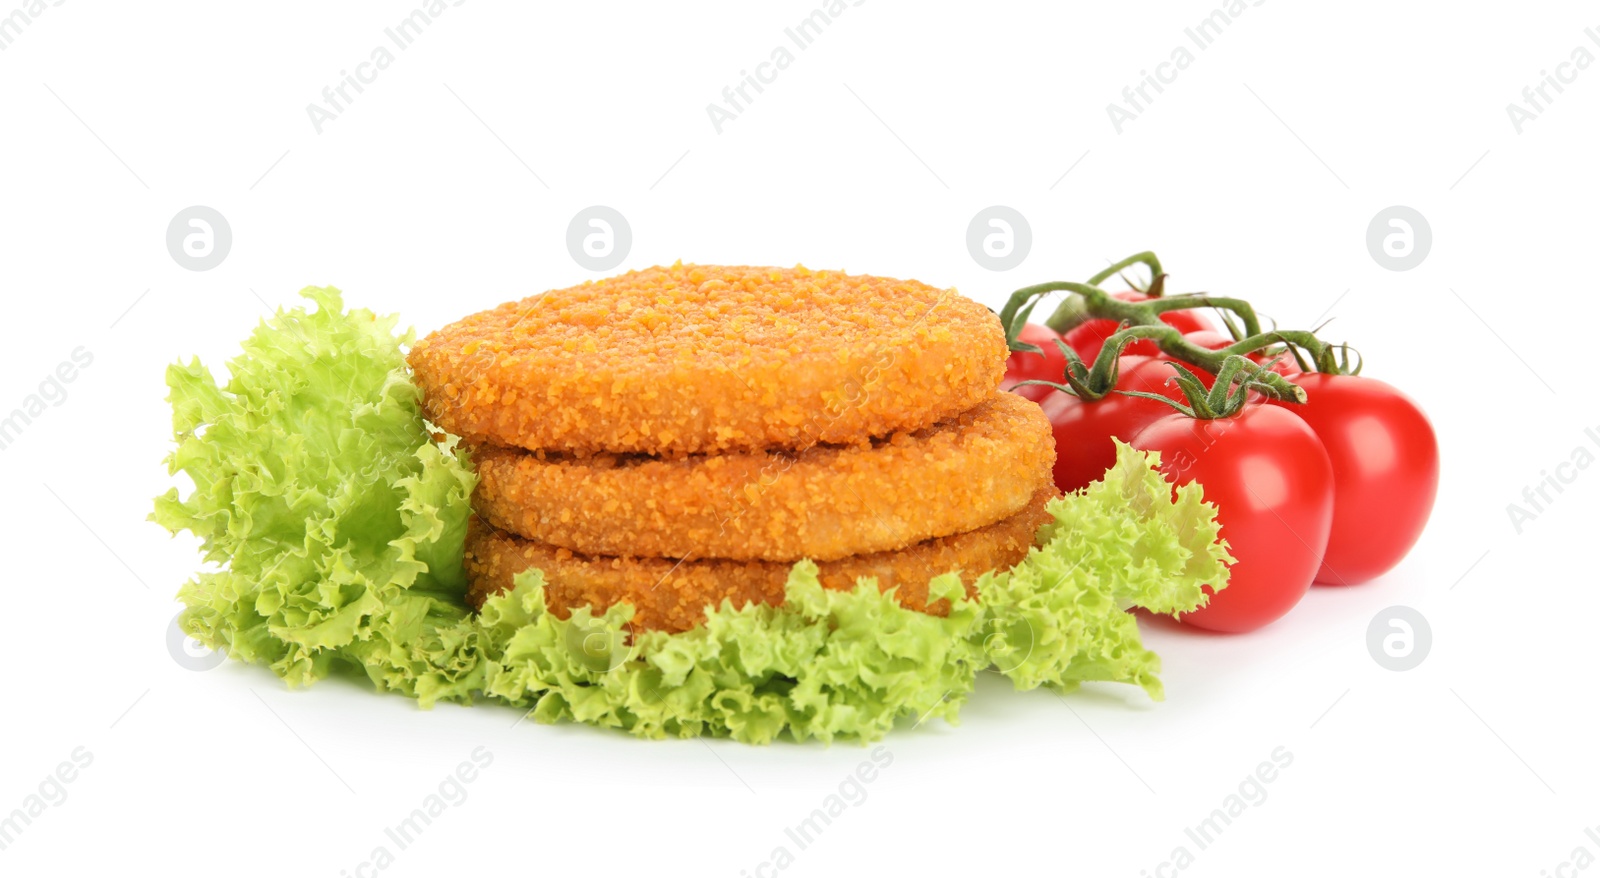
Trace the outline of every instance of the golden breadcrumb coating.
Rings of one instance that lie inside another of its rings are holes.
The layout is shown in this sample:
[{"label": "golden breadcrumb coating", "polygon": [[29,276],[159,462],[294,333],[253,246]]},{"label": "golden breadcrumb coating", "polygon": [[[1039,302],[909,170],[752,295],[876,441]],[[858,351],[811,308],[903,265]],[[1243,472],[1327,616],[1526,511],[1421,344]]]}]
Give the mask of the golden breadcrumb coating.
[{"label": "golden breadcrumb coating", "polygon": [[[469,582],[468,601],[479,608],[486,597],[512,588],[514,575],[532,567],[544,571],[547,603],[559,617],[567,618],[572,608],[588,604],[600,611],[623,599],[635,606],[634,628],[684,631],[704,621],[704,608],[729,600],[737,607],[751,602],[781,604],[790,564],[777,562],[586,556],[508,534],[474,518],[467,536],[465,562]],[[1039,528],[1050,518],[1044,504],[1058,494],[1053,487],[1038,491],[1023,510],[1008,518],[977,530],[930,540],[896,551],[864,554],[818,563],[822,586],[839,590],[853,588],[859,577],[876,577],[880,589],[896,588],[896,599],[908,608],[942,614],[948,611],[948,602],[941,599],[929,607],[927,583],[934,575],[960,571],[971,595],[975,579],[986,570],[1010,568],[1025,557]]]},{"label": "golden breadcrumb coating", "polygon": [[976,405],[996,390],[1008,354],[999,320],[987,308],[954,292],[913,281],[794,268],[686,265],[679,263],[551,291],[469,316],[424,338],[408,354],[429,420],[473,445],[492,444],[581,455],[603,452],[672,455],[806,448],[818,443],[855,444],[899,431],[922,429]]},{"label": "golden breadcrumb coating", "polygon": [[480,480],[472,503],[479,514],[498,529],[582,554],[679,558],[684,557],[793,562],[804,557],[824,562],[852,555],[898,549],[929,539],[977,529],[1018,513],[1040,487],[1051,483],[1055,448],[1049,423],[1038,405],[1011,393],[997,393],[970,410],[922,431],[896,433],[869,446],[816,446],[800,452],[765,451],[668,459],[610,455],[558,459],[520,450],[480,446],[472,455]]}]

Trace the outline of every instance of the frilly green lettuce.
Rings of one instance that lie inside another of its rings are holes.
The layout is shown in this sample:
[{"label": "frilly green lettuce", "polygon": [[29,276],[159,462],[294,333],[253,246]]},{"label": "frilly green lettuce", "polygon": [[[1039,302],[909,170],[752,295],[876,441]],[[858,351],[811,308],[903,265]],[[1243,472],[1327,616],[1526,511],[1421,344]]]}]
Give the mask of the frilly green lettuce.
[{"label": "frilly green lettuce", "polygon": [[340,662],[360,667],[380,686],[405,692],[429,703],[439,698],[466,699],[482,684],[483,669],[471,646],[471,614],[460,598],[464,580],[460,557],[475,477],[461,453],[431,443],[400,347],[412,337],[393,335],[394,319],[358,309],[346,312],[336,288],[309,288],[301,292],[319,308],[281,311],[260,325],[228,366],[230,378],[223,388],[197,361],[167,369],[176,446],[166,461],[171,472],[187,474],[195,488],[183,499],[175,488],[157,500],[152,519],[173,531],[188,530],[201,538],[205,558],[223,569],[199,574],[179,591],[186,608],[180,624],[192,637],[246,661],[264,663],[293,686],[323,678]]},{"label": "frilly green lettuce", "polygon": [[155,522],[200,536],[206,560],[221,569],[199,574],[180,590],[185,631],[243,661],[265,664],[291,685],[307,685],[342,667],[359,669],[378,687],[431,703],[483,697],[514,706],[542,722],[574,720],[650,737],[710,735],[763,744],[784,735],[797,740],[877,739],[896,727],[938,717],[954,724],[979,671],[992,666],[1022,689],[1045,685],[1066,691],[1088,680],[1127,682],[1161,697],[1157,656],[1142,647],[1131,605],[1176,614],[1204,604],[1203,584],[1224,587],[1230,560],[1218,538],[1214,511],[1193,487],[1173,491],[1146,456],[1125,446],[1101,483],[1053,502],[1037,548],[1012,570],[983,574],[970,601],[953,573],[934,580],[929,592],[951,602],[944,618],[907,610],[865,578],[851,591],[824,590],[810,561],[793,566],[782,606],[711,607],[705,625],[684,633],[632,632],[630,607],[578,608],[564,621],[546,608],[540,572],[529,571],[474,615],[463,602],[462,549],[475,475],[453,443],[433,443],[401,352],[412,334],[394,334],[395,320],[345,308],[337,289],[307,288],[317,311],[283,310],[255,330],[222,388],[197,361],[168,369],[176,444],[167,466],[195,483],[186,498],[175,489],[156,501]]},{"label": "frilly green lettuce", "polygon": [[1066,692],[1089,680],[1138,684],[1156,699],[1162,698],[1158,656],[1142,647],[1135,618],[1125,610],[1135,606],[1173,616],[1203,606],[1208,599],[1202,585],[1225,588],[1232,559],[1220,537],[1214,508],[1202,500],[1199,484],[1174,489],[1157,470],[1159,455],[1142,453],[1118,441],[1116,462],[1101,480],[1076,493],[1053,500],[1046,508],[1053,516],[1038,533],[1038,545],[1025,560],[1008,571],[987,574],[977,583],[985,611],[985,647],[995,666],[1021,690],[1046,685]]},{"label": "frilly green lettuce", "polygon": [[705,625],[682,633],[644,632],[631,640],[625,636],[632,609],[619,604],[597,618],[581,607],[565,622],[546,611],[541,577],[534,571],[519,576],[514,590],[488,599],[480,619],[498,647],[485,692],[527,710],[538,721],[574,720],[626,730],[645,737],[712,735],[765,744],[786,730],[793,739],[880,738],[903,716],[920,722],[935,715],[953,722],[983,660],[970,639],[982,615],[976,602],[967,600],[958,576],[946,575],[930,584],[932,594],[952,601],[948,618],[906,609],[865,579],[851,592],[827,590],[820,585],[815,564],[803,560],[790,571],[783,606],[725,604],[708,612]]}]

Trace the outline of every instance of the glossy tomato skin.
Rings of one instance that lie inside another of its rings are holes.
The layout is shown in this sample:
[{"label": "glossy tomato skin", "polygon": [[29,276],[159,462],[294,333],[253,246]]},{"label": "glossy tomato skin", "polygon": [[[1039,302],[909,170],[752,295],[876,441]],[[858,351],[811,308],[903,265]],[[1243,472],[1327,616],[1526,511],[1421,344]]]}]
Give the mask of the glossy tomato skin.
[{"label": "glossy tomato skin", "polygon": [[1318,435],[1329,455],[1335,478],[1335,509],[1330,540],[1316,580],[1319,584],[1337,585],[1356,584],[1375,578],[1396,566],[1416,543],[1432,511],[1440,478],[1437,438],[1427,417],[1416,404],[1396,388],[1373,378],[1300,372],[1292,377],[1307,393],[1306,404],[1272,403],[1295,413]]},{"label": "glossy tomato skin", "polygon": [[[1066,332],[1062,336],[1069,346],[1087,363],[1093,363],[1106,339],[1118,330],[1119,324],[1114,320],[1097,319],[1088,321]],[[1196,310],[1186,309],[1164,313],[1161,317],[1162,321],[1184,333],[1215,329],[1210,320]],[[1155,356],[1160,353],[1159,347],[1153,340],[1137,339],[1123,349],[1123,355]],[[1128,291],[1114,294],[1114,298],[1129,302],[1140,302],[1149,301],[1150,297],[1140,293]]]},{"label": "glossy tomato skin", "polygon": [[[1057,488],[1065,492],[1078,490],[1101,478],[1116,460],[1114,438],[1128,441],[1148,424],[1175,411],[1169,406],[1153,400],[1112,393],[1099,400],[1085,401],[1073,395],[1053,390],[1040,402],[1052,426],[1057,452],[1054,475]],[[1177,391],[1164,383],[1172,373],[1170,366],[1152,358],[1132,356],[1120,358],[1117,388],[1169,395]]]},{"label": "glossy tomato skin", "polygon": [[1249,404],[1236,417],[1206,421],[1175,414],[1153,422],[1133,438],[1133,447],[1161,453],[1161,471],[1176,485],[1199,482],[1205,500],[1216,505],[1220,532],[1235,560],[1227,587],[1212,596],[1207,606],[1179,618],[1184,623],[1219,632],[1247,632],[1282,618],[1306,594],[1319,568],[1328,540],[1334,513],[1334,473],[1326,451],[1307,423],[1283,408]]},{"label": "glossy tomato skin", "polygon": [[1018,394],[1036,402],[1042,401],[1046,396],[1057,392],[1051,388],[1039,385],[1015,387],[1018,382],[1026,380],[1042,380],[1063,383],[1066,366],[1065,356],[1055,342],[1062,337],[1046,326],[1030,323],[1024,325],[1019,334],[1019,340],[1040,347],[1044,353],[1014,352],[1009,355],[1001,388]]}]

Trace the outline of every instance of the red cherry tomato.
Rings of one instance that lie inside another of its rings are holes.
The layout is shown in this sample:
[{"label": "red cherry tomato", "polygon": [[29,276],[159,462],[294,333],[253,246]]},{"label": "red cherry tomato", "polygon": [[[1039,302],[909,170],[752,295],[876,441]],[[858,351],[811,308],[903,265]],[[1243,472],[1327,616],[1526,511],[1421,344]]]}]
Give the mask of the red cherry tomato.
[{"label": "red cherry tomato", "polygon": [[[1086,363],[1093,363],[1105,341],[1120,328],[1116,321],[1095,318],[1069,330],[1061,336]],[[1162,321],[1184,333],[1214,329],[1212,322],[1197,310],[1187,309],[1168,312],[1160,316]],[[1160,353],[1158,344],[1148,339],[1137,339],[1122,350],[1124,355],[1154,356]],[[1140,302],[1149,301],[1150,297],[1140,293],[1128,291],[1114,294],[1114,298],[1129,302]]]},{"label": "red cherry tomato", "polygon": [[[1102,477],[1115,462],[1114,437],[1127,442],[1149,423],[1175,412],[1169,405],[1153,400],[1110,393],[1100,400],[1087,401],[1067,393],[1052,391],[1040,402],[1052,426],[1057,452],[1054,473],[1055,485],[1064,492],[1075,491]],[[1117,389],[1181,396],[1181,392],[1164,382],[1174,373],[1164,360],[1134,356],[1120,359]]]},{"label": "red cherry tomato", "polygon": [[1030,323],[1024,325],[1019,334],[1020,341],[1039,346],[1043,353],[1023,352],[1014,352],[1007,358],[1005,375],[1001,385],[1001,390],[1009,390],[1037,402],[1056,392],[1051,388],[1041,385],[1015,386],[1018,382],[1028,380],[1045,380],[1062,384],[1066,367],[1066,358],[1055,342],[1062,337],[1046,326]]},{"label": "red cherry tomato", "polygon": [[1226,588],[1213,594],[1207,606],[1179,617],[1182,622],[1213,631],[1244,632],[1264,626],[1286,614],[1308,591],[1323,558],[1334,514],[1334,472],[1325,449],[1307,424],[1285,409],[1262,405],[1249,405],[1235,417],[1206,421],[1178,414],[1160,418],[1138,433],[1130,443],[1137,449],[1161,452],[1161,470],[1176,486],[1196,482],[1203,486],[1203,498],[1217,506],[1221,533],[1236,560]]},{"label": "red cherry tomato", "polygon": [[1435,501],[1439,477],[1439,457],[1436,436],[1428,419],[1417,405],[1396,388],[1373,378],[1302,372],[1292,377],[1308,394],[1306,404],[1273,402],[1301,418],[1318,435],[1331,460],[1336,485],[1332,532],[1316,582],[1333,586],[1366,582],[1392,569],[1412,548],[1426,524]]}]

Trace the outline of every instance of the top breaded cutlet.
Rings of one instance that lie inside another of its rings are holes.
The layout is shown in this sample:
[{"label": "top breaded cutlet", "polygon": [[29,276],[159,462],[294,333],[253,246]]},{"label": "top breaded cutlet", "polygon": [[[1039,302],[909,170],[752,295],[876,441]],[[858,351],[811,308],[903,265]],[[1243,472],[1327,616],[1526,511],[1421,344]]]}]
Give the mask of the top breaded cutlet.
[{"label": "top breaded cutlet", "polygon": [[993,312],[955,292],[908,280],[795,268],[689,265],[678,263],[554,290],[469,316],[424,338],[408,353],[428,419],[471,444],[486,443],[571,454],[638,453],[667,456],[769,449],[803,449],[819,443],[856,444],[894,432],[922,429],[979,404],[999,385],[1007,354],[1004,333]]}]

